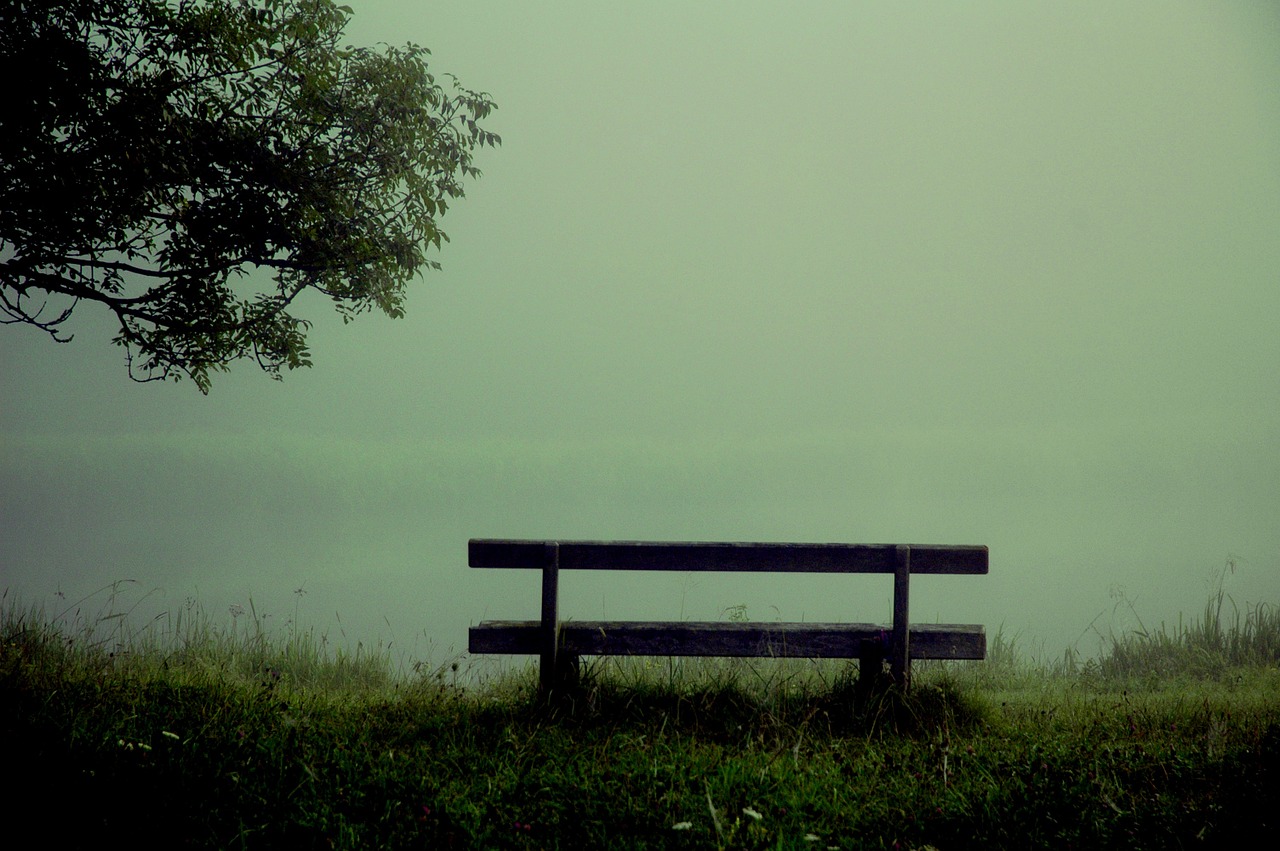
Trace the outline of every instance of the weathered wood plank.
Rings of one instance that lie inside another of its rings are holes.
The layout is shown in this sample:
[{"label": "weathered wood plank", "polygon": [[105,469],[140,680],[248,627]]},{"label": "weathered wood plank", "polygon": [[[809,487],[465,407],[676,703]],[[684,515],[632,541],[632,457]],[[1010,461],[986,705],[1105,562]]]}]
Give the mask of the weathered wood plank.
[{"label": "weathered wood plank", "polygon": [[[873,624],[839,623],[639,622],[567,621],[560,626],[560,651],[572,655],[716,656],[822,658],[857,658],[863,641],[879,641],[891,645],[890,627]],[[910,627],[910,658],[915,659],[984,659],[986,650],[985,631],[982,625],[921,624]],[[470,629],[468,651],[479,654],[538,655],[541,651],[539,621],[486,621]]]},{"label": "weathered wood plank", "polygon": [[[557,551],[559,569],[852,573],[894,573],[898,545],[822,543],[752,543],[605,541],[547,541],[474,539],[469,542],[469,566],[481,568],[545,568]],[[912,574],[986,574],[988,570],[988,547],[982,546],[910,545]]]}]

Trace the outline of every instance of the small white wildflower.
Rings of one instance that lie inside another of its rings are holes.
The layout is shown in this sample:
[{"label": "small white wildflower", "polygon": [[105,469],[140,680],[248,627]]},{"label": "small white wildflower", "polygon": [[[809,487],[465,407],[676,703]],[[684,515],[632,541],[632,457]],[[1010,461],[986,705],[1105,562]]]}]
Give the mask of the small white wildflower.
[{"label": "small white wildflower", "polygon": [[175,740],[180,740],[180,736],[170,731],[165,730],[162,731],[162,735],[168,738]]},{"label": "small white wildflower", "polygon": [[747,807],[742,810],[744,814],[757,821],[761,820],[763,817],[761,813],[750,807]]},{"label": "small white wildflower", "polygon": [[672,825],[672,830],[688,830],[692,828],[692,822],[688,821],[681,821]]},{"label": "small white wildflower", "polygon": [[820,837],[815,834],[811,833],[806,833],[803,838],[807,842],[816,842],[820,840]]}]

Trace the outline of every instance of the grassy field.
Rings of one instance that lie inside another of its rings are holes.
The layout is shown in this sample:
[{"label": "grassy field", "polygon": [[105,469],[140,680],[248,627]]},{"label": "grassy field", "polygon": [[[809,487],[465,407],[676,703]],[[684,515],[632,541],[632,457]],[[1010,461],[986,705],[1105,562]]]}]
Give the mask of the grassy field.
[{"label": "grassy field", "polygon": [[6,595],[0,615],[0,714],[10,792],[0,798],[11,834],[22,825],[52,847],[99,847],[112,839],[132,848],[936,848],[1097,848],[1276,847],[1280,825],[1280,615],[1268,605],[1238,611],[1219,594],[1193,620],[1115,637],[1097,659],[1070,653],[1050,664],[1024,659],[1003,635],[992,636],[985,663],[917,665],[913,691],[856,703],[852,666],[772,660],[620,660],[594,664],[569,699],[550,706],[535,701],[533,670],[473,685],[452,666],[398,668],[383,650],[335,648],[313,632],[296,629],[268,635],[254,611],[224,627],[190,609],[135,630],[117,613],[46,612],[20,607]]}]

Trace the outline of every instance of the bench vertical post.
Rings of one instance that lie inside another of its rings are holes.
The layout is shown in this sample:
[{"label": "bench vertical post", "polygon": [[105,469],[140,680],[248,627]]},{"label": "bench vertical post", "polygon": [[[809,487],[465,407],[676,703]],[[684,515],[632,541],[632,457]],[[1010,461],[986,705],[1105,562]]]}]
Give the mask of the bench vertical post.
[{"label": "bench vertical post", "polygon": [[907,688],[910,669],[909,640],[909,613],[908,609],[910,566],[910,547],[905,545],[897,545],[895,556],[894,587],[894,605],[892,629],[892,644],[890,658],[890,668],[894,683],[903,688]]},{"label": "bench vertical post", "polygon": [[557,656],[559,641],[558,595],[559,548],[557,543],[548,543],[546,548],[542,579],[541,616],[539,636],[540,656],[540,687],[543,694],[548,694],[554,685],[557,669]]}]

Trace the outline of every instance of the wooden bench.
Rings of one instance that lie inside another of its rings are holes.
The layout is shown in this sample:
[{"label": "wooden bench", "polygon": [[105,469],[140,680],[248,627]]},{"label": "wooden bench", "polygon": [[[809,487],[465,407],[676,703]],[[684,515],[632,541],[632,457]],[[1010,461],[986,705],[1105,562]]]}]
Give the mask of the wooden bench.
[{"label": "wooden bench", "polygon": [[[737,543],[544,541],[474,539],[469,542],[469,566],[542,570],[541,619],[530,621],[485,621],[469,629],[469,652],[477,654],[540,655],[540,686],[546,694],[586,655],[782,657],[860,659],[862,678],[878,677],[887,658],[894,683],[908,685],[911,659],[984,659],[987,650],[983,625],[909,624],[908,607],[910,574],[987,574],[989,550],[984,546]],[[559,571],[577,569],[845,573],[885,573],[894,575],[893,615],[891,625],[855,623],[560,621],[558,613]]]}]

